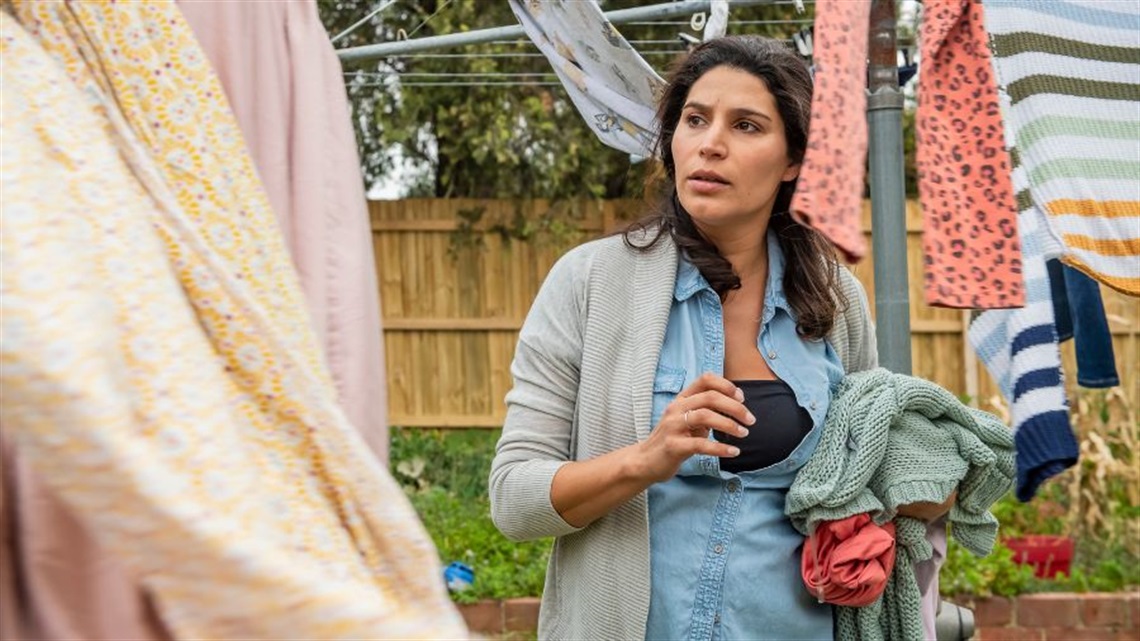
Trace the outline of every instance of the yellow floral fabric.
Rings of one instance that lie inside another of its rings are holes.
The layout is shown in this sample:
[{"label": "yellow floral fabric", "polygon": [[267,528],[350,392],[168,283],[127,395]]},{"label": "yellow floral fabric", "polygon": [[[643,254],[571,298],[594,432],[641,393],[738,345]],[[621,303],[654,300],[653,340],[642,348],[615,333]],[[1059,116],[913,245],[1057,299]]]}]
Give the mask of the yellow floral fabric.
[{"label": "yellow floral fabric", "polygon": [[95,533],[104,548],[127,564],[154,600],[163,625],[178,638],[456,638],[466,632],[442,585],[436,552],[400,489],[375,460],[339,408],[274,217],[217,80],[174,4],[12,1],[0,13],[0,46],[3,56],[3,183],[0,378],[4,393],[0,422],[46,481]]}]

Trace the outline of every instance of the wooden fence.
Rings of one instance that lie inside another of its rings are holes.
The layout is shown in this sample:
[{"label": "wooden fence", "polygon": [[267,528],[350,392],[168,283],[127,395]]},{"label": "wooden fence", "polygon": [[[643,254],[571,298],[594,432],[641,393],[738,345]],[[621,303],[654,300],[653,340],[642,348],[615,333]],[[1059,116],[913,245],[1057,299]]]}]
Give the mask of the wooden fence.
[{"label": "wooden fence", "polygon": [[[410,427],[500,427],[505,411],[503,399],[511,384],[509,368],[519,329],[542,280],[554,261],[571,246],[619,227],[638,212],[641,204],[630,200],[573,204],[571,214],[580,231],[555,233],[538,232],[530,241],[507,240],[501,230],[515,220],[538,220],[551,208],[548,202],[413,199],[369,203],[383,308],[390,423]],[[959,393],[986,401],[999,393],[982,365],[976,362],[964,335],[969,312],[929,307],[923,302],[922,277],[921,215],[915,202],[907,205],[908,252],[912,335],[913,373]],[[1123,389],[1134,407],[1140,397],[1140,301],[1103,288]],[[874,308],[873,254],[851,269],[866,287]],[[1061,346],[1068,380],[1076,379],[1072,341]],[[864,208],[864,230],[870,239],[869,205]]]}]

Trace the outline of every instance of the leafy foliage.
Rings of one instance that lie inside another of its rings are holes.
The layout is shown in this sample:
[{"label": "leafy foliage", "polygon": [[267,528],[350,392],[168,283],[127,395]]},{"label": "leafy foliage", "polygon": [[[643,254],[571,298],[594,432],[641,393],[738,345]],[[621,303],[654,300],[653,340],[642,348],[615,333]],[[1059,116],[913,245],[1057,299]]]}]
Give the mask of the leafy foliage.
[{"label": "leafy foliage", "polygon": [[970,595],[981,597],[998,596],[1012,596],[1026,592],[1033,581],[1033,571],[1030,567],[1015,563],[1012,551],[1007,547],[999,543],[991,554],[983,558],[978,558],[951,539],[948,546],[946,559],[939,577],[939,586],[941,594],[949,596]]},{"label": "leafy foliage", "polygon": [[502,536],[491,521],[487,485],[490,463],[500,431],[475,429],[450,431],[396,428],[392,430],[391,447],[392,472],[405,490],[436,545],[443,566],[455,560],[464,562],[475,571],[475,582],[470,589],[451,594],[457,602],[468,603],[483,599],[500,599],[541,594],[551,542],[547,540],[514,543]]},{"label": "leafy foliage", "polygon": [[[1014,537],[1036,534],[1067,535],[1076,542],[1071,573],[1051,579],[1036,579],[1028,569],[1014,564],[1012,553],[1000,542],[991,556],[977,560],[951,540],[940,584],[943,595],[967,594],[1009,596],[1026,592],[1073,591],[1120,591],[1140,586],[1140,423],[1120,388],[1104,391],[1082,390],[1073,398],[1071,419],[1080,444],[1080,463],[1045,483],[1031,502],[1022,504],[1011,494],[999,501],[992,510],[1001,524],[1000,537]],[[999,414],[1006,411],[999,398],[989,402]]]}]

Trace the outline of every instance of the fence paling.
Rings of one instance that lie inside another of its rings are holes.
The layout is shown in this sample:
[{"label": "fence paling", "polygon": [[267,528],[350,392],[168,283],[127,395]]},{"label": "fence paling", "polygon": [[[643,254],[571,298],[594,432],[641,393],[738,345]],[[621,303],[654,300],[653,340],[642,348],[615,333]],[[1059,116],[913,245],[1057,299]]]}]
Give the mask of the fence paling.
[{"label": "fence paling", "polygon": [[[491,225],[512,220],[518,205],[532,220],[552,205],[546,200],[517,204],[511,201],[462,199],[415,199],[369,203],[383,309],[391,424],[413,427],[497,427],[505,411],[502,401],[511,384],[509,369],[519,328],[544,277],[558,256],[574,244],[613,230],[641,211],[641,205],[633,200],[578,204],[580,233],[558,243],[541,236],[535,242],[505,241]],[[907,205],[907,235],[914,374],[933,381],[960,395],[968,393],[984,401],[999,393],[982,365],[966,366],[971,351],[963,336],[968,316],[960,310],[932,308],[923,304],[921,213],[916,202]],[[1123,388],[1132,404],[1140,401],[1140,301],[1103,288]],[[461,231],[459,211],[474,211],[482,206],[483,216],[466,235],[467,241],[482,239],[483,248],[456,242],[452,237]],[[874,301],[873,254],[852,268]],[[1075,382],[1072,342],[1061,348],[1069,382]],[[869,208],[865,207],[864,231],[870,233]]]}]

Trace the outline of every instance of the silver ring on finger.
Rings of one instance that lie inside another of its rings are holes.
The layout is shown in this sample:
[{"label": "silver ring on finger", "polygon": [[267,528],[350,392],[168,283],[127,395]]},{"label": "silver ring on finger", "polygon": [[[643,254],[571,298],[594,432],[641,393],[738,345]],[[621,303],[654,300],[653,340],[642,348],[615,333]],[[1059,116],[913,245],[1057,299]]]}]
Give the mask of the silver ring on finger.
[{"label": "silver ring on finger", "polygon": [[687,428],[691,431],[696,428],[690,423],[689,416],[692,410],[688,408],[684,413],[683,417]]}]

